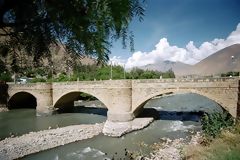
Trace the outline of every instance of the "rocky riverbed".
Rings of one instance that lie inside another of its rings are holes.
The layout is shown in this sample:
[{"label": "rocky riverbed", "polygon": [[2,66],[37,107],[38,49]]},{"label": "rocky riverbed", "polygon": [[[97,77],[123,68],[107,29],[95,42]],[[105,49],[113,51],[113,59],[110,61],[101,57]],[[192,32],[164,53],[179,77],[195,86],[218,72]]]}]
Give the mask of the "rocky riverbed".
[{"label": "rocky riverbed", "polygon": [[61,128],[45,130],[37,132],[31,132],[28,134],[23,135],[18,137],[13,137],[7,138],[1,141],[0,142],[0,159],[3,160],[8,160],[20,158],[26,155],[27,155],[52,148],[66,144],[74,142],[85,139],[91,138],[101,133],[103,128],[104,123],[100,123],[102,124],[86,125],[77,125],[69,126]]},{"label": "rocky riverbed", "polygon": [[200,140],[201,142],[202,137],[200,132],[195,133],[197,134],[192,135],[190,141],[187,140],[182,138],[173,140],[166,138],[168,139],[162,138],[160,143],[155,143],[150,147],[152,147],[154,151],[148,156],[139,156],[135,159],[140,160],[180,160],[184,159],[184,149],[188,146],[193,146],[199,144]]},{"label": "rocky riverbed", "polygon": [[[119,123],[112,123],[108,121],[104,123],[99,124],[87,125],[76,125],[59,128],[55,129],[51,129],[35,132],[31,132],[27,134],[20,136],[16,137],[12,136],[1,141],[0,142],[0,160],[7,160],[20,158],[24,156],[42,151],[70,143],[85,139],[91,138],[101,133],[106,129],[106,126],[109,127],[107,124],[111,123],[110,128],[114,130],[113,130],[109,136],[117,136],[118,137],[124,134],[132,131],[141,129],[145,127],[150,124],[153,120],[153,118],[137,118],[133,121],[127,123],[129,123],[127,126],[124,122],[119,128]],[[105,123],[105,128],[104,126]]]},{"label": "rocky riverbed", "polygon": [[[104,122],[100,124],[88,125],[77,125],[60,128],[55,129],[51,129],[37,132],[31,132],[27,134],[17,137],[13,137],[7,138],[1,141],[0,142],[0,159],[3,160],[16,159],[30,154],[35,153],[52,148],[74,142],[85,139],[91,138],[96,135],[97,135],[103,131]],[[134,156],[135,159],[154,160],[181,160],[183,157],[184,148],[188,145],[196,145],[201,138],[201,134],[199,132],[186,139],[181,139],[183,138],[173,140],[166,138],[162,138],[159,142],[149,146],[153,150],[151,154],[147,156]],[[138,123],[141,121],[139,120],[132,124],[131,130],[136,130],[144,127],[146,123]],[[150,119],[146,119],[147,124],[151,122]],[[137,123],[136,127],[137,126],[143,126],[138,128],[134,127]],[[140,124],[145,124],[141,125]]]},{"label": "rocky riverbed", "polygon": [[135,118],[134,120],[126,122],[112,122],[107,120],[105,123],[103,130],[103,134],[108,136],[115,137],[120,137],[125,134],[133,131],[140,130],[146,127],[151,123],[155,120],[154,119],[149,117],[150,118]]}]

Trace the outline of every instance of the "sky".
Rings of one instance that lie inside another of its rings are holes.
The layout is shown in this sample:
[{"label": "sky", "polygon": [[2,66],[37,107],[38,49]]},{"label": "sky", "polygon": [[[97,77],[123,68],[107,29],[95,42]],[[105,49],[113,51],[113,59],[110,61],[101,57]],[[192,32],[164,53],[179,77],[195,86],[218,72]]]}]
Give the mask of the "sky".
[{"label": "sky", "polygon": [[146,0],[145,5],[145,13],[144,20],[140,23],[136,18],[132,21],[129,28],[134,33],[134,39],[135,51],[132,53],[129,48],[125,49],[122,49],[121,41],[114,42],[111,51],[110,59],[111,63],[123,65],[127,68],[138,66],[143,66],[149,64],[157,63],[164,60],[178,61],[189,64],[195,64],[210,55],[226,47],[240,42],[240,0]]}]

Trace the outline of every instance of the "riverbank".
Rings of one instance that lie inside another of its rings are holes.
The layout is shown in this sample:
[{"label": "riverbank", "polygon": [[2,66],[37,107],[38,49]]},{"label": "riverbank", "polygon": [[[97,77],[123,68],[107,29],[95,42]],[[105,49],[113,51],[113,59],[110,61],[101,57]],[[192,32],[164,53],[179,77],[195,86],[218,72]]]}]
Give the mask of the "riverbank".
[{"label": "riverbank", "polygon": [[193,147],[197,145],[201,142],[202,138],[201,133],[199,132],[198,132],[190,137],[190,141],[186,139],[181,138],[172,140],[167,138],[162,138],[161,141],[150,146],[153,150],[153,152],[151,152],[149,156],[138,156],[135,158],[133,159],[142,160],[180,160],[184,159],[185,155],[185,149],[189,147],[189,146]]},{"label": "riverbank", "polygon": [[185,159],[192,160],[206,160],[204,159],[213,160],[239,160],[240,158],[240,123],[237,119],[234,126],[223,129],[219,135],[215,138],[209,139],[206,138],[202,143],[195,146],[194,147],[190,145],[186,148],[185,155]]},{"label": "riverbank", "polygon": [[103,128],[104,123],[100,123],[102,124],[86,125],[77,125],[69,126],[61,128],[45,130],[37,132],[31,132],[28,134],[23,135],[18,137],[9,138],[3,139],[5,140],[0,141],[0,159],[3,160],[8,160],[20,158],[27,155],[56,147],[81,140],[91,138],[101,133]]}]

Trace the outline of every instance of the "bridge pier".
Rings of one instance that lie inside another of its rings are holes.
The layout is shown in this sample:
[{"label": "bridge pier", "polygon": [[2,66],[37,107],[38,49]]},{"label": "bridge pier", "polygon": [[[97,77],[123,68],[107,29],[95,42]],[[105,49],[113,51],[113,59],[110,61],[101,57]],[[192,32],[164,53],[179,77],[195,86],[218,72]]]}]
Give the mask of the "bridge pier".
[{"label": "bridge pier", "polygon": [[113,110],[115,111],[109,110],[107,116],[107,120],[104,125],[103,130],[103,134],[113,137],[119,137],[125,134],[133,131],[142,129],[150,124],[150,123],[155,119],[151,117],[147,118],[136,118],[135,116],[136,114],[130,111],[126,111],[124,112],[120,110]]},{"label": "bridge pier", "polygon": [[46,116],[53,115],[55,111],[54,107],[51,105],[49,106],[37,106],[36,111],[36,115],[39,116]]},{"label": "bridge pier", "polygon": [[118,111],[113,112],[110,110],[109,112],[108,110],[107,120],[104,125],[103,130],[103,134],[113,137],[119,137],[125,134],[133,131],[136,130],[142,129],[147,126],[154,120],[152,117],[148,118],[135,118],[135,114],[134,113],[129,111],[127,112],[121,112],[123,111],[116,112]]},{"label": "bridge pier", "polygon": [[[126,107],[126,103],[124,109],[125,110],[121,110],[121,107],[114,107],[112,110],[110,107],[107,113],[107,120],[104,125],[103,129],[103,133],[106,135],[114,137],[119,137],[128,132],[132,131],[132,121],[134,120],[134,116],[132,112],[128,111],[131,109],[131,105],[129,103],[129,107]],[[126,102],[126,98],[124,101],[122,98],[122,100],[118,102]],[[114,104],[113,102],[112,104]]]},{"label": "bridge pier", "polygon": [[130,121],[134,119],[134,114],[130,112],[124,112],[120,111],[116,112],[118,111],[112,112],[114,111],[108,111],[107,115],[107,119],[110,121],[115,122],[126,122]]},{"label": "bridge pier", "polygon": [[52,115],[55,110],[52,103],[53,102],[52,100],[52,96],[48,96],[52,94],[49,91],[49,93],[45,94],[38,98],[36,110],[36,115],[39,116],[45,116]]},{"label": "bridge pier", "polygon": [[107,121],[106,121],[104,126],[103,131],[104,134],[109,136],[118,137],[128,132],[132,131],[132,122],[135,118],[133,112],[131,111],[132,109],[132,82],[130,81],[122,81],[122,83],[115,83],[113,87],[112,85],[106,92],[108,94],[106,98],[108,99],[108,103],[106,105],[108,109],[107,117]]},{"label": "bridge pier", "polygon": [[0,112],[7,111],[8,111],[7,105],[8,97],[8,84],[4,83],[5,82],[0,82]]},{"label": "bridge pier", "polygon": [[52,84],[50,83],[40,83],[38,84],[37,85],[38,92],[37,97],[36,115],[39,116],[45,116],[52,115],[54,111],[52,94]]},{"label": "bridge pier", "polygon": [[7,105],[5,104],[0,104],[0,112],[8,111]]},{"label": "bridge pier", "polygon": [[[150,124],[153,120],[153,118],[135,118],[135,114],[132,110],[132,81],[123,81],[124,83],[119,83],[114,86],[107,91],[108,95],[107,99],[109,99],[108,103],[107,104],[108,111],[107,116],[107,120],[104,125],[103,129],[103,133],[106,135],[114,137],[119,137],[123,135],[132,131],[141,129],[145,127]],[[123,85],[119,87],[119,84]]]},{"label": "bridge pier", "polygon": [[132,89],[132,85],[131,81],[124,81],[121,83],[113,83],[112,86],[105,91],[106,97],[107,100],[108,98],[108,101],[106,105],[108,109],[108,114],[107,112],[108,118],[108,120],[114,122],[125,122],[130,121],[134,119],[134,117],[131,111],[132,107],[132,92],[131,87]]}]

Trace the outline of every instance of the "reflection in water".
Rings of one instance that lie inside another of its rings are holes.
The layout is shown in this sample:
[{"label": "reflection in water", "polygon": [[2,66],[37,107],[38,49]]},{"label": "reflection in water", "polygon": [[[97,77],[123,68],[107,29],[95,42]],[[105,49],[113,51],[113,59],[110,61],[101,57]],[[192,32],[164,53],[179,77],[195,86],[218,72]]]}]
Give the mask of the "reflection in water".
[{"label": "reflection in water", "polygon": [[203,116],[204,112],[202,111],[172,111],[162,110],[162,108],[157,110],[156,108],[144,108],[142,112],[138,117],[152,117],[156,120],[168,120],[177,121],[175,120],[182,121],[192,121],[199,122],[201,117]]}]

